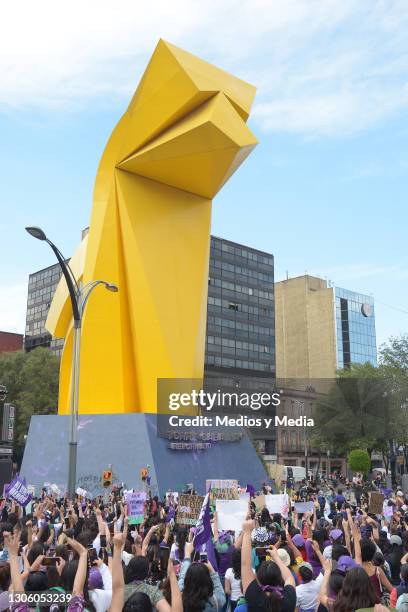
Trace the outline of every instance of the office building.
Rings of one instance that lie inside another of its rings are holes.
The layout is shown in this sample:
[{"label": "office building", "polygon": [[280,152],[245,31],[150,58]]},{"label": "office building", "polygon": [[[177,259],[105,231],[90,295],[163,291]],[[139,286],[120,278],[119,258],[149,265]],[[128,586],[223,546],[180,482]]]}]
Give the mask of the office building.
[{"label": "office building", "polygon": [[[220,388],[225,391],[242,393],[271,392],[275,384],[275,339],[274,284],[274,260],[271,254],[215,237],[211,237],[208,297],[206,353],[205,358],[205,385],[207,389],[216,390]],[[258,449],[271,461],[276,460],[275,431],[259,430],[253,430]]]},{"label": "office building", "polygon": [[21,334],[3,331],[0,331],[0,353],[7,353],[22,350],[23,346],[23,335]]},{"label": "office building", "polygon": [[[208,302],[205,365],[205,387],[210,390],[221,388],[226,391],[230,390],[250,393],[272,390],[275,382],[275,359],[274,262],[271,254],[215,237],[211,237],[210,262],[208,284]],[[39,346],[49,347],[60,356],[64,340],[53,339],[44,327],[49,307],[61,275],[60,266],[56,264],[29,276],[25,347],[27,351]],[[272,460],[276,459],[275,436],[274,432],[259,432],[258,448]]]},{"label": "office building", "polygon": [[44,327],[50,305],[55,291],[61,276],[61,269],[58,263],[44,269],[29,275],[27,302],[26,323],[24,346],[27,352],[40,346],[50,348],[60,357],[63,345],[63,339],[53,339],[49,333]]},{"label": "office building", "polygon": [[275,286],[276,330],[276,366],[278,379],[301,379],[306,380],[334,378],[337,370],[349,367],[353,363],[366,363],[377,364],[374,301],[372,297],[337,287],[329,286],[326,280],[307,275],[280,281]]}]

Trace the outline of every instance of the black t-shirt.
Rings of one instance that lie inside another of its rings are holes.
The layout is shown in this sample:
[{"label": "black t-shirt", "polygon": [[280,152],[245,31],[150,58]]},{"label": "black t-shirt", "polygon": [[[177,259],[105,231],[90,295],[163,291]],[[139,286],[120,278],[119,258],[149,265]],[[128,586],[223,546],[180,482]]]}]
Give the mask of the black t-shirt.
[{"label": "black t-shirt", "polygon": [[[265,610],[265,600],[267,596],[262,590],[255,578],[248,587],[245,593],[245,598],[248,604],[248,612],[261,612]],[[282,601],[281,612],[294,612],[296,605],[296,589],[291,585],[286,585],[283,589],[283,599]]]}]

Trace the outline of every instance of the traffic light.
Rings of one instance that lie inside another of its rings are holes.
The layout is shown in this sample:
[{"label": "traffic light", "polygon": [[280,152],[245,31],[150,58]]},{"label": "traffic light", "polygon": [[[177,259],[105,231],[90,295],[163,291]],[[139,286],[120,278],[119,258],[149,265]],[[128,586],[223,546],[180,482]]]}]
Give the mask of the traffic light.
[{"label": "traffic light", "polygon": [[148,474],[148,469],[146,468],[141,468],[140,471],[140,475],[141,479],[143,482],[147,480]]},{"label": "traffic light", "polygon": [[103,477],[102,479],[103,483],[103,487],[105,487],[106,488],[111,486],[112,484],[112,470],[106,470],[104,471],[103,472]]}]

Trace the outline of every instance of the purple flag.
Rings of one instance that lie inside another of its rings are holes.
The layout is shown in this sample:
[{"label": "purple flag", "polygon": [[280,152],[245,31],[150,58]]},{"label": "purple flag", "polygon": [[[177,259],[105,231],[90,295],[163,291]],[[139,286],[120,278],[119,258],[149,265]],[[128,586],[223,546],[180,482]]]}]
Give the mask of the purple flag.
[{"label": "purple flag", "polygon": [[246,491],[246,492],[250,494],[250,497],[254,497],[256,494],[256,492],[254,486],[251,484],[247,484]]},{"label": "purple flag", "polygon": [[212,538],[212,534],[210,514],[210,489],[205,497],[195,529],[195,533],[193,541],[194,550],[203,552],[207,552],[207,556],[209,561],[215,570],[217,571],[217,563]]},{"label": "purple flag", "polygon": [[25,507],[32,499],[32,495],[29,492],[27,488],[25,478],[23,479],[17,475],[8,487],[7,494],[7,498],[10,498],[16,502],[21,506]]}]

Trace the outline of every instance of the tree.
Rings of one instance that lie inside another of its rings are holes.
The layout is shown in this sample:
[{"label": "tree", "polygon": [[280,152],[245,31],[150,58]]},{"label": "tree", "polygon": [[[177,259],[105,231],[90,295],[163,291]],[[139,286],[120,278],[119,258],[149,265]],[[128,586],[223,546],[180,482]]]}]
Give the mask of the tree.
[{"label": "tree", "polygon": [[398,370],[406,375],[408,372],[408,334],[403,334],[398,337],[390,337],[389,341],[381,346],[379,351],[380,363],[388,367]]},{"label": "tree", "polygon": [[350,470],[354,472],[360,472],[366,475],[369,471],[371,466],[371,460],[369,455],[367,451],[362,449],[355,449],[350,452],[348,458],[348,465]]},{"label": "tree", "polygon": [[17,462],[21,461],[25,443],[25,436],[28,432],[31,416],[35,414],[53,414],[57,413],[58,396],[59,360],[49,349],[40,347],[28,353],[18,352],[0,355],[0,384],[4,384],[8,388],[7,402],[12,403],[16,409],[14,452]]},{"label": "tree", "polygon": [[394,439],[400,424],[400,411],[392,400],[393,394],[393,379],[389,375],[388,370],[382,366],[378,367],[368,364],[353,364],[349,369],[338,372],[338,377],[333,383],[325,399],[318,402],[314,413],[316,429],[319,433],[320,438],[326,441],[332,451],[342,454],[354,449],[366,448],[370,456],[374,449],[380,450],[386,446],[389,440]]}]

